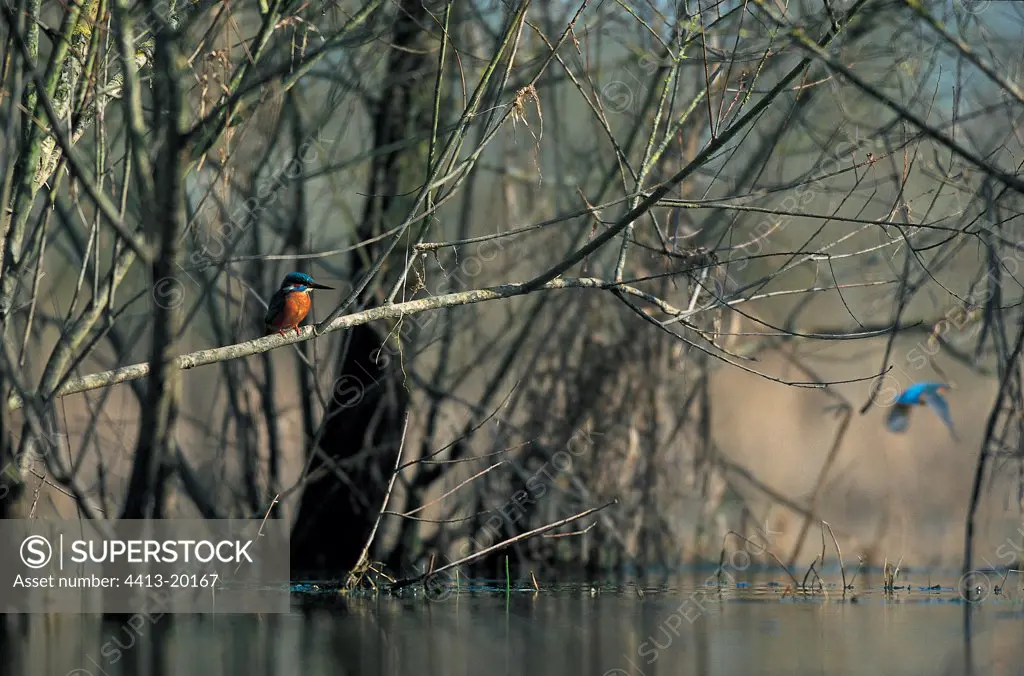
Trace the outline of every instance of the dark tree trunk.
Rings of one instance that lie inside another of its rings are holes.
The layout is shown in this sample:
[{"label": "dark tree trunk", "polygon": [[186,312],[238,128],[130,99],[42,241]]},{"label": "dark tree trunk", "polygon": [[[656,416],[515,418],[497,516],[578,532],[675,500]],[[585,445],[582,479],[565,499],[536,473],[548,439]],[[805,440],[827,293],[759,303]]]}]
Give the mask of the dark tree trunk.
[{"label": "dark tree trunk", "polygon": [[[399,447],[407,401],[399,361],[383,349],[385,333],[364,324],[349,331],[320,447],[345,474],[343,478],[333,471],[305,488],[292,537],[292,571],[297,576],[336,578],[354,568],[380,510]],[[422,49],[426,36],[421,27],[431,25],[423,0],[402,0],[396,12],[388,72],[375,112],[374,148],[385,148],[408,138],[430,133],[433,62],[429,50]],[[382,151],[374,158],[358,241],[368,240],[396,224],[391,221],[404,216],[410,202],[401,196],[417,189],[425,174],[425,155],[420,147],[405,150]],[[371,265],[373,251],[361,250],[351,254],[351,279],[357,285]],[[379,283],[373,283],[359,302],[366,307],[381,302]],[[315,456],[310,471],[325,464]],[[382,279],[390,268],[384,264]]]},{"label": "dark tree trunk", "polygon": [[[335,578],[349,571],[355,566],[381,506],[400,441],[402,421],[407,401],[401,382],[393,377],[391,365],[380,368],[371,357],[381,346],[381,336],[364,325],[353,330],[338,387],[334,391],[320,448],[333,460],[345,475],[344,480],[332,471],[305,489],[292,537],[292,574],[315,578]],[[324,462],[315,456],[311,469],[323,466]]]}]

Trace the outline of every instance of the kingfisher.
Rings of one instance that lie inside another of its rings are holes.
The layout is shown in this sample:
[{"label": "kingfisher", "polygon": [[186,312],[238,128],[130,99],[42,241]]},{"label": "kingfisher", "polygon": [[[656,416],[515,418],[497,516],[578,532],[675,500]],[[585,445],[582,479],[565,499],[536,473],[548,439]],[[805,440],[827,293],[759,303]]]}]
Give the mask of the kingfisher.
[{"label": "kingfisher", "polygon": [[892,433],[902,433],[908,429],[911,408],[915,406],[930,406],[949,429],[952,437],[955,441],[957,437],[950,414],[949,404],[942,395],[950,390],[949,386],[943,383],[933,382],[921,382],[911,386],[898,396],[886,418],[886,426]]},{"label": "kingfisher", "polygon": [[268,335],[275,332],[280,335],[284,335],[285,330],[292,328],[299,334],[299,325],[307,315],[311,306],[310,293],[313,289],[333,289],[330,287],[316,283],[310,275],[299,272],[290,272],[284,278],[280,287],[271,298],[265,318],[265,323]]}]

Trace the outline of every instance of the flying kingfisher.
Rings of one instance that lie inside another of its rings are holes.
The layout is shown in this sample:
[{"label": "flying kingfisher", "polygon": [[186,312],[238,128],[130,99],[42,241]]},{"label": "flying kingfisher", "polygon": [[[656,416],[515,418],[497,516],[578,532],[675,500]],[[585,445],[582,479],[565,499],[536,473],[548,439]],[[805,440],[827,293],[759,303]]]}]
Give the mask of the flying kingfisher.
[{"label": "flying kingfisher", "polygon": [[901,433],[908,429],[910,411],[913,406],[931,406],[950,431],[951,435],[955,441],[957,437],[951,417],[948,403],[942,395],[950,389],[947,384],[932,382],[923,382],[912,385],[898,396],[886,418],[886,425],[890,432]]},{"label": "flying kingfisher", "polygon": [[284,335],[285,330],[292,328],[299,334],[299,325],[307,315],[311,306],[310,293],[313,289],[333,289],[330,287],[316,283],[310,275],[299,272],[291,272],[285,276],[280,287],[271,298],[265,318],[267,334],[276,333]]}]

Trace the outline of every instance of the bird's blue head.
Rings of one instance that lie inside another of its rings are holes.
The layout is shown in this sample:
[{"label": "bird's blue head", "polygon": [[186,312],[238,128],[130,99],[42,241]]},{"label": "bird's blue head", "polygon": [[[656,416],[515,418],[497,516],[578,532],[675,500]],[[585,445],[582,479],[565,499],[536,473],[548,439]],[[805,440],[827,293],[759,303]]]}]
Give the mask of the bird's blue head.
[{"label": "bird's blue head", "polygon": [[332,287],[327,286],[316,283],[310,275],[299,272],[290,272],[284,278],[281,285],[281,290],[287,292],[305,292],[311,289],[332,289]]}]

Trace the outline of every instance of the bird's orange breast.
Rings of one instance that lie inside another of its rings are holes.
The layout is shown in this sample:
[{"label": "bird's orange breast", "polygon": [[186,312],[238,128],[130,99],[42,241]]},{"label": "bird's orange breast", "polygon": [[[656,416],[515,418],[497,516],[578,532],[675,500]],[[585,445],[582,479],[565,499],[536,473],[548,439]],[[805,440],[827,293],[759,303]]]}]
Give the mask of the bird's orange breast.
[{"label": "bird's orange breast", "polygon": [[308,294],[304,292],[292,292],[285,297],[283,307],[281,312],[273,323],[274,326],[287,328],[294,327],[301,323],[308,313],[311,306],[311,301]]}]

